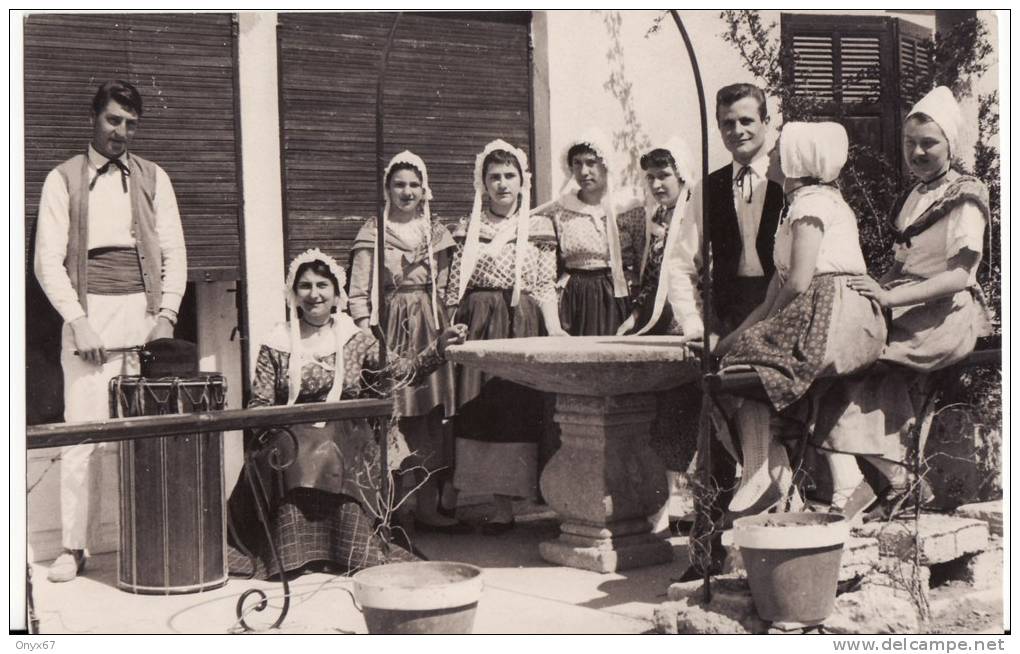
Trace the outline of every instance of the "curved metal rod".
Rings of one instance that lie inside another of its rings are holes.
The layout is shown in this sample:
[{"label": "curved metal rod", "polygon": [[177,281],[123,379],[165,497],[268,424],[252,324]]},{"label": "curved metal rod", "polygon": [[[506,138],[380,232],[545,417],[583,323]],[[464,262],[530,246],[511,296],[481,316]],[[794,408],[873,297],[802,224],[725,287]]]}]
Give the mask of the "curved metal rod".
[{"label": "curved metal rod", "polygon": [[[255,458],[269,442],[267,436],[277,433],[286,434],[293,444],[293,456],[286,460],[281,459],[279,446],[275,446],[266,453],[268,466],[277,471],[284,471],[296,461],[299,443],[295,435],[286,427],[276,427],[258,432],[253,445],[244,455],[244,471],[255,505],[259,520],[262,525],[270,552],[282,582],[284,599],[280,614],[268,629],[276,629],[283,623],[289,611],[291,592],[282,560],[275,545],[269,523],[269,496],[255,464]],[[241,627],[246,631],[258,631],[247,623],[245,617],[250,610],[261,612],[269,607],[266,594],[261,589],[248,589],[239,596],[235,609],[235,614]],[[248,610],[245,605],[250,596],[258,596],[258,602]],[[240,547],[251,560],[254,569],[257,565],[256,555]],[[234,531],[231,524],[230,529]]]},{"label": "curved metal rod", "polygon": [[[384,130],[384,86],[391,52],[397,28],[403,12],[396,12],[382,55],[377,78],[376,101],[376,150],[377,176],[376,257],[378,288],[374,288],[372,300],[378,311],[379,324],[372,328],[379,343],[379,370],[385,370],[387,365],[388,345],[383,327],[386,323],[387,312],[384,299],[385,247],[384,221],[385,199],[385,181],[383,177],[386,163],[383,152]],[[384,432],[381,442],[381,478],[380,491],[385,498],[389,495],[388,434]]]},{"label": "curved metal rod", "polygon": [[[712,318],[711,308],[713,300],[711,272],[711,249],[708,193],[702,192],[702,218],[701,251],[702,259],[701,282],[703,297],[704,344],[701,355],[701,369],[703,378],[712,372],[711,348]],[[680,33],[689,56],[698,96],[701,130],[701,177],[703,186],[707,181],[708,173],[708,127],[705,94],[696,55],[691,41],[681,18],[676,10],[669,11]],[[699,469],[703,492],[711,487],[711,424],[707,414],[711,409],[711,401],[707,385],[702,382],[702,403],[698,436]],[[710,565],[706,565],[704,572],[704,595],[706,603],[711,600]],[[711,537],[705,539],[706,560],[711,561]],[[698,506],[696,513],[704,508]],[[698,535],[692,534],[691,541]]]},{"label": "curved metal rod", "polygon": [[384,89],[390,56],[397,28],[403,12],[396,12],[381,56],[377,78],[376,99],[376,137],[375,141],[377,172],[376,178],[377,194],[376,238],[376,253],[377,277],[379,281],[379,288],[374,288],[372,300],[379,316],[379,325],[375,326],[376,336],[380,343],[380,369],[385,369],[387,350],[385,340],[386,308],[383,284],[385,268],[384,253],[385,243],[384,224],[385,195],[386,191],[384,177],[386,161],[384,157]]}]

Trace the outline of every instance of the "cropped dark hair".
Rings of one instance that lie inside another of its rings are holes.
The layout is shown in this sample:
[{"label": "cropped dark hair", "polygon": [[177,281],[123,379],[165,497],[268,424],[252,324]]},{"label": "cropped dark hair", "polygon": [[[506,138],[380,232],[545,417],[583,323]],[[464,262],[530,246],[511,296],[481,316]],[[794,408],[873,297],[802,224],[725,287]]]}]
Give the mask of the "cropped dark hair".
[{"label": "cropped dark hair", "polygon": [[757,101],[759,105],[759,115],[763,122],[768,116],[765,92],[760,88],[752,84],[746,83],[737,83],[722,87],[717,93],[716,98],[716,116],[718,121],[719,111],[721,107],[731,105],[740,100],[747,97],[751,97]]},{"label": "cropped dark hair", "polygon": [[671,167],[676,172],[677,167],[676,162],[672,154],[669,150],[661,148],[656,148],[644,154],[640,157],[640,167],[644,172],[651,168],[660,168]]},{"label": "cropped dark hair", "polygon": [[136,87],[124,80],[110,80],[100,85],[92,100],[92,112],[97,115],[103,111],[111,100],[113,100],[134,112],[140,118],[143,113],[142,97]]},{"label": "cropped dark hair", "polygon": [[417,167],[410,163],[406,162],[398,162],[392,166],[388,172],[384,181],[384,186],[388,188],[391,180],[394,174],[402,170],[410,170],[414,172],[419,182],[423,182],[423,174]]},{"label": "cropped dark hair", "polygon": [[590,144],[584,143],[578,143],[568,150],[566,159],[568,168],[572,167],[572,163],[575,156],[582,154],[590,154],[598,156],[597,152]]},{"label": "cropped dark hair", "polygon": [[313,260],[302,263],[296,271],[292,287],[292,291],[296,294],[299,281],[304,273],[310,270],[317,275],[330,279],[333,285],[335,293],[339,295],[340,291],[340,286],[339,281],[325,262],[320,260]]},{"label": "cropped dark hair", "polygon": [[517,171],[519,176],[523,177],[523,172],[521,168],[520,163],[516,157],[508,151],[500,149],[496,149],[489,153],[483,161],[482,168],[482,178],[484,179],[490,166],[495,165],[513,165]]}]

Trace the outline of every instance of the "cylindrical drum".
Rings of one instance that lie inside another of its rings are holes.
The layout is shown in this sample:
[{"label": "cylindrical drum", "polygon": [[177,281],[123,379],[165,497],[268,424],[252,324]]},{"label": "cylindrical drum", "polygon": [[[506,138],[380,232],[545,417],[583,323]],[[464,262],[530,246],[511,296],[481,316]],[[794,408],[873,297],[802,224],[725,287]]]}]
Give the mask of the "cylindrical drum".
[{"label": "cylindrical drum", "polygon": [[[222,434],[217,432],[137,439],[123,442],[120,447],[120,545],[118,557],[118,587],[128,592],[143,594],[176,594],[198,592],[223,586],[227,580]],[[170,377],[156,379],[133,376],[117,376],[110,381],[111,417],[147,416],[209,411],[224,409],[227,382],[222,375],[211,373],[186,378]]]}]

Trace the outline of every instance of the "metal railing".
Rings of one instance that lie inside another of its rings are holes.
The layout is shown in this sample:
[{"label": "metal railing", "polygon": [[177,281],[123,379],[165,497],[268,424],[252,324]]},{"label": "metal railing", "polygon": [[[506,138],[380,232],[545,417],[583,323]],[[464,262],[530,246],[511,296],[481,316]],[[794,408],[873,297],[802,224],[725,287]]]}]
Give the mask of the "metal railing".
[{"label": "metal railing", "polygon": [[[287,427],[298,424],[359,419],[377,419],[375,429],[382,450],[386,449],[384,420],[393,414],[393,403],[391,399],[364,399],[245,409],[223,410],[178,414],[116,418],[106,420],[42,425],[29,427],[26,434],[27,446],[29,450],[98,442],[131,441],[191,434],[237,430],[255,430],[254,446],[245,450],[244,466],[259,518],[265,531],[272,557],[276,563],[283,589],[283,601],[279,615],[269,628],[278,628],[287,616],[290,603],[290,587],[269,528],[267,498],[264,488],[258,488],[252,476],[255,472],[254,453],[264,445],[263,439],[272,432],[283,432],[289,435],[296,455],[299,443]],[[235,610],[240,625],[247,631],[255,631],[244,618],[251,610],[260,611],[268,608],[267,596],[261,589],[248,589],[239,596]],[[284,470],[291,462],[278,462],[278,470]],[[33,606],[30,578],[28,605]],[[385,484],[387,475],[384,471],[380,482]],[[254,598],[254,604],[249,604],[249,598]]]},{"label": "metal railing", "polygon": [[227,431],[245,429],[264,429],[289,425],[360,418],[385,417],[392,414],[393,399],[360,399],[328,403],[324,402],[287,406],[276,406],[251,409],[237,409],[181,414],[120,418],[98,421],[51,424],[27,427],[27,449],[31,450],[93,442],[109,442],[162,437],[201,432]]}]

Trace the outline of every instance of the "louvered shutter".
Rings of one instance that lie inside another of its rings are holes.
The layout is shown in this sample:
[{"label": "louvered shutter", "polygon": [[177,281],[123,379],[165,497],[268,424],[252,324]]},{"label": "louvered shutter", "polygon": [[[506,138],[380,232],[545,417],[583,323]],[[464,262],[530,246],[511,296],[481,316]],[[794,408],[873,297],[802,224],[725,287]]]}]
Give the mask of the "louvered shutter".
[{"label": "louvered shutter", "polygon": [[856,103],[861,104],[878,102],[881,92],[881,42],[879,37],[874,35],[856,36],[841,34],[839,38],[840,64],[840,97],[844,103]]},{"label": "louvered shutter", "polygon": [[899,38],[899,60],[902,100],[902,109],[907,110],[914,104],[933,86],[934,73],[933,56],[933,45],[930,32],[907,22],[900,22],[898,26]]},{"label": "louvered shutter", "polygon": [[239,169],[235,135],[235,64],[232,16],[221,14],[173,14],[77,15],[37,14],[26,17],[24,34],[25,94],[26,222],[29,254],[42,184],[49,171],[66,158],[85,151],[92,135],[88,119],[91,100],[99,84],[108,79],[123,79],[137,86],[143,97],[144,114],[131,150],[163,166],[173,183],[183,221],[191,280],[239,278]]},{"label": "louvered shutter", "polygon": [[[375,111],[377,67],[394,15],[389,13],[295,14],[280,13],[278,28],[287,249],[289,258],[310,247],[319,247],[347,263],[351,241],[365,219],[376,213]],[[397,30],[384,92],[385,112],[384,158],[408,148],[421,156],[427,164],[434,197],[432,211],[450,223],[471,210],[474,157],[490,139],[502,138],[531,153],[529,33],[530,15],[526,12],[452,13],[403,15]]]},{"label": "louvered shutter", "polygon": [[786,57],[783,63],[786,78],[793,86],[794,96],[816,100],[816,118],[838,120],[846,126],[852,143],[865,144],[882,153],[887,162],[897,165],[900,161],[902,116],[906,109],[930,87],[931,53],[927,30],[897,18],[885,16],[849,16],[806,14],[781,14],[781,29]]},{"label": "louvered shutter", "polygon": [[792,40],[794,58],[792,64],[793,91],[795,95],[831,102],[835,100],[835,60],[832,36],[828,35],[794,34]]}]

